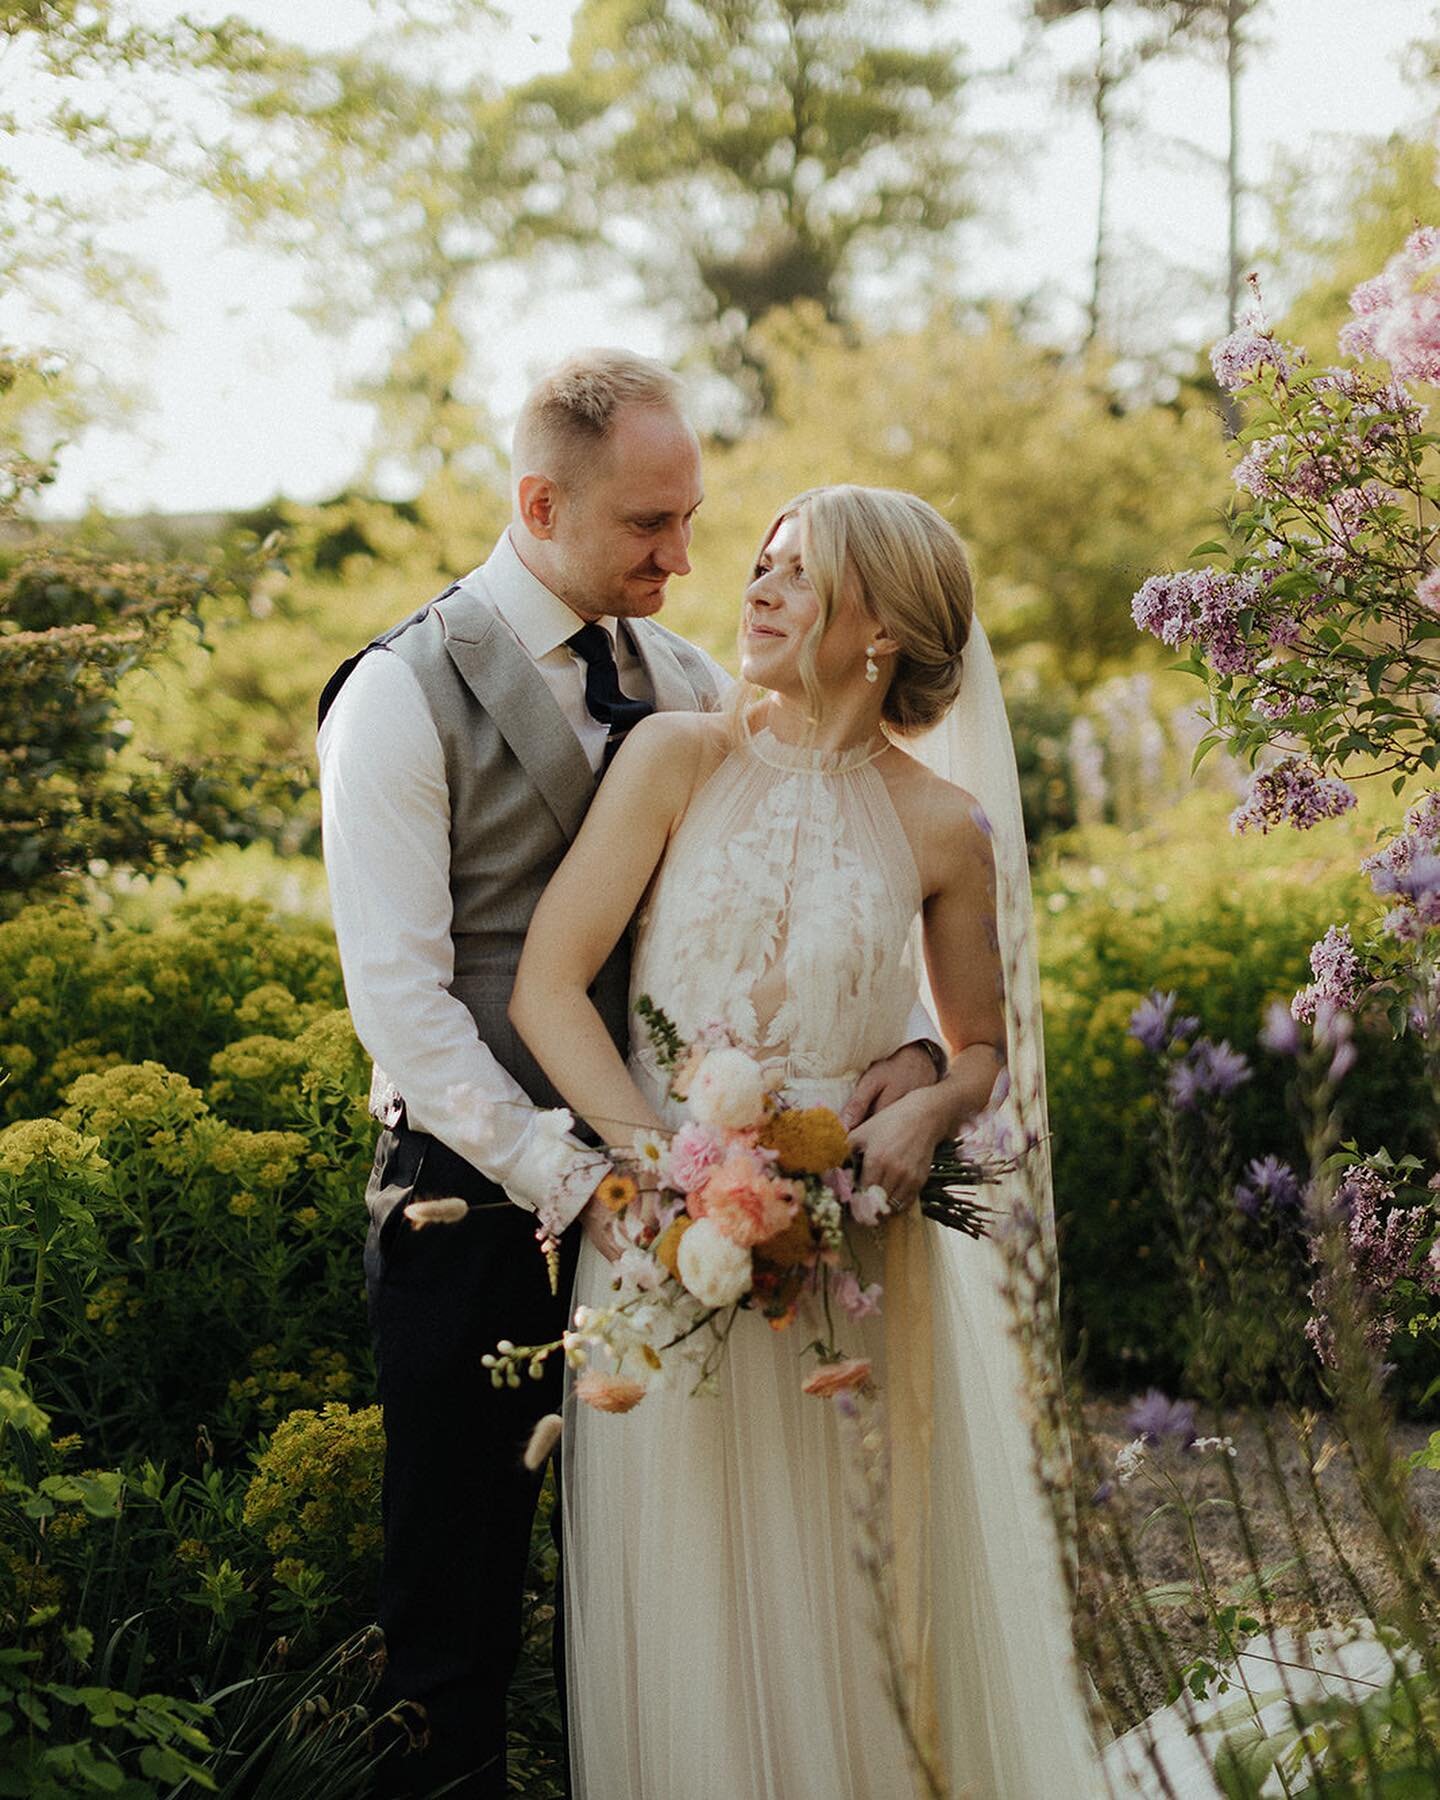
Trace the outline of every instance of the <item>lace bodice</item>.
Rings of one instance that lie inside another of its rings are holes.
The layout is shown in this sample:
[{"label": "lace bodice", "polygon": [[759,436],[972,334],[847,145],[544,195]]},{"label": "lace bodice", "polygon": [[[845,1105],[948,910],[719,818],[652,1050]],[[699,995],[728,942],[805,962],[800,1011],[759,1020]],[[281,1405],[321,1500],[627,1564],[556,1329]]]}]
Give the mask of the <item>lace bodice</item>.
[{"label": "lace bodice", "polygon": [[[733,750],[700,789],[675,834],[636,926],[631,995],[649,994],[688,1040],[710,1022],[722,1023],[765,1058],[784,1061],[786,1078],[797,1082],[852,1077],[898,1045],[917,989],[907,944],[923,898],[914,859],[870,747],[835,753],[796,748],[759,729]],[[643,1032],[636,1031],[634,1055],[644,1066],[654,1067]]]}]

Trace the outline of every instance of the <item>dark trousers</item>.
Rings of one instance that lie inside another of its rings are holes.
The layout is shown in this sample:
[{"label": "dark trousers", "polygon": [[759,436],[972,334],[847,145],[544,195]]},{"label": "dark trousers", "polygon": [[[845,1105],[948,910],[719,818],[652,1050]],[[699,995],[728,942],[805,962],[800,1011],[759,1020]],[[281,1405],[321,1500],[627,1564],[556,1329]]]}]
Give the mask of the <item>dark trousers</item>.
[{"label": "dark trousers", "polygon": [[[367,1198],[372,1221],[364,1259],[386,1439],[383,1498],[384,1550],[378,1618],[387,1643],[387,1667],[375,1700],[379,1714],[410,1701],[424,1707],[424,1748],[392,1748],[380,1767],[377,1794],[417,1800],[443,1787],[458,1800],[497,1800],[505,1794],[506,1695],[521,1640],[523,1585],[540,1477],[525,1470],[522,1456],[535,1421],[561,1404],[561,1357],[551,1357],[544,1379],[496,1389],[479,1359],[504,1338],[524,1346],[554,1339],[563,1329],[577,1243],[566,1245],[559,1296],[552,1296],[532,1217],[439,1141],[403,1126],[381,1133]],[[464,1221],[416,1229],[402,1214],[409,1198],[454,1196],[472,1203]],[[564,1678],[557,1595],[557,1674]]]}]

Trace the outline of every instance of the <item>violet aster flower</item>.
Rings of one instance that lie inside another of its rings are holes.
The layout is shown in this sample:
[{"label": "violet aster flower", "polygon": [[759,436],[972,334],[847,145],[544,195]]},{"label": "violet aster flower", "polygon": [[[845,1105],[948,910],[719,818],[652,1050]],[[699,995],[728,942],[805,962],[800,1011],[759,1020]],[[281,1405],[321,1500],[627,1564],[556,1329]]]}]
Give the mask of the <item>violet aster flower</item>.
[{"label": "violet aster flower", "polygon": [[1181,1448],[1186,1448],[1197,1437],[1193,1405],[1185,1401],[1172,1401],[1160,1390],[1152,1388],[1143,1397],[1132,1404],[1124,1419],[1126,1427],[1148,1443],[1159,1445],[1168,1440],[1175,1440]]},{"label": "violet aster flower", "polygon": [[1323,776],[1313,763],[1292,755],[1256,775],[1247,798],[1231,815],[1230,827],[1237,834],[1256,828],[1263,834],[1284,822],[1298,829],[1308,829],[1324,819],[1338,817],[1356,805],[1356,794],[1344,781]]}]

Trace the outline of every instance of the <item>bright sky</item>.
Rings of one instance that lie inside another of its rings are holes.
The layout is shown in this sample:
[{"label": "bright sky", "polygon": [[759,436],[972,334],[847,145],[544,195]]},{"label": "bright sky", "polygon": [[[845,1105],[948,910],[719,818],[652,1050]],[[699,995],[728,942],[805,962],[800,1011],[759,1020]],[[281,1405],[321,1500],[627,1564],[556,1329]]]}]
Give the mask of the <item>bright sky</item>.
[{"label": "bright sky", "polygon": [[[162,329],[140,338],[88,320],[67,338],[64,320],[47,327],[50,342],[119,369],[147,398],[143,410],[119,427],[96,427],[66,450],[45,510],[71,514],[93,499],[112,511],[224,509],[256,504],[279,493],[315,500],[351,479],[372,431],[371,409],[346,397],[346,386],[381,358],[391,322],[380,319],[345,342],[317,335],[290,310],[304,291],[304,269],[236,243],[218,206],[197,200],[158,208],[123,227],[122,243],[156,270],[163,286]],[[1028,158],[996,176],[994,215],[971,228],[964,271],[970,293],[1048,292],[1061,314],[1075,320],[1086,290],[1097,170],[1094,136],[1081,115],[1054,101],[1057,70],[1086,43],[1087,21],[1054,31],[1013,83],[976,86],[970,116],[978,128],[1019,133],[1034,145]],[[1264,15],[1267,41],[1245,81],[1246,177],[1263,181],[1282,151],[1333,159],[1337,134],[1379,135],[1419,119],[1422,97],[1400,77],[1400,54],[1426,23],[1416,0],[1369,0],[1362,13],[1351,0],[1272,0]],[[1221,178],[1205,159],[1223,150],[1224,90],[1218,71],[1189,61],[1152,69],[1133,93],[1152,135],[1123,144],[1112,216],[1133,257],[1137,295],[1162,291],[1161,262],[1217,270],[1223,263],[1224,220]],[[487,310],[482,365],[490,407],[506,421],[534,371],[577,345],[609,340],[663,355],[670,349],[662,324],[618,296],[551,294],[538,304],[517,287]],[[563,65],[573,0],[504,0],[513,22],[489,61],[504,80]],[[317,47],[355,41],[370,15],[362,0],[246,0],[191,8],[205,15],[234,10]],[[951,27],[970,45],[972,67],[998,68],[1021,46],[1017,0],[950,0]],[[1182,321],[1198,344],[1220,324],[1218,316]],[[1186,138],[1197,152],[1162,141],[1162,133]]]}]

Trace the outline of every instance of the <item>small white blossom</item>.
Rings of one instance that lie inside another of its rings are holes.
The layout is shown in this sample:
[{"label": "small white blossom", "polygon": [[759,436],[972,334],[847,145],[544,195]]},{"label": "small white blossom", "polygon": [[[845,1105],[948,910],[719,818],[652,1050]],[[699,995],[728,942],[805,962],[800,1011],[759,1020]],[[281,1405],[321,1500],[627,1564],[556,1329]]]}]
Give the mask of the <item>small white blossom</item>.
[{"label": "small white blossom", "polygon": [[667,1271],[646,1251],[635,1245],[624,1251],[613,1267],[612,1286],[626,1299],[642,1292],[652,1292],[667,1280]]},{"label": "small white blossom", "polygon": [[1230,1435],[1223,1436],[1197,1437],[1190,1446],[1197,1454],[1215,1450],[1235,1458],[1237,1451]]},{"label": "small white blossom", "polygon": [[866,1188],[857,1190],[851,1199],[850,1208],[852,1215],[862,1226],[875,1226],[890,1213],[889,1197],[885,1189],[878,1184],[872,1184]]},{"label": "small white blossom", "polygon": [[1143,1437],[1138,1437],[1117,1451],[1115,1466],[1117,1478],[1122,1485],[1126,1485],[1138,1475],[1146,1460],[1146,1445]]}]

